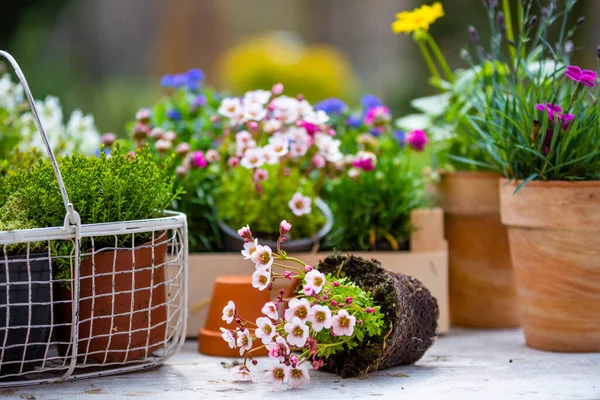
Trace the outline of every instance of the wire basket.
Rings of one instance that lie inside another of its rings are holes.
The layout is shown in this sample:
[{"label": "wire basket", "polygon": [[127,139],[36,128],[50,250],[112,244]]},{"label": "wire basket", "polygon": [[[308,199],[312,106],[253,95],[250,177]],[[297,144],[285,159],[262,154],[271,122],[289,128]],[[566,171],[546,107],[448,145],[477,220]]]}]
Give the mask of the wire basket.
[{"label": "wire basket", "polygon": [[[161,218],[143,220],[84,225],[70,202],[54,155],[42,126],[29,88],[21,70],[10,54],[0,50],[0,55],[10,61],[22,85],[55,172],[66,212],[64,226],[0,232],[0,387],[10,387],[115,374],[157,366],[180,349],[184,342],[186,329],[188,240],[186,215],[166,210]],[[19,255],[10,255],[15,246],[19,246]],[[52,252],[58,245],[69,251]]]}]

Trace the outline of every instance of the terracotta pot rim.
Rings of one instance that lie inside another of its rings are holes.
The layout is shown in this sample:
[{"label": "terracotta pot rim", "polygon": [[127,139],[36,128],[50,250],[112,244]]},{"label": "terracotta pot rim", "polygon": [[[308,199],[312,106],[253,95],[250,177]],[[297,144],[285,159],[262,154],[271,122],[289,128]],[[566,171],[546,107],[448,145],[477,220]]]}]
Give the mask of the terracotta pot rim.
[{"label": "terracotta pot rim", "polygon": [[[547,188],[573,188],[571,187],[584,188],[588,187],[593,188],[600,188],[600,180],[594,181],[575,181],[553,180],[548,181],[540,180],[534,180],[527,183],[524,188],[528,187]],[[521,184],[524,180],[510,180],[507,178],[502,178],[499,183],[503,186],[507,186],[516,187]]]},{"label": "terracotta pot rim", "polygon": [[466,179],[476,179],[485,177],[488,178],[502,178],[501,174],[495,172],[485,171],[443,171],[439,174],[442,176],[452,177]]}]

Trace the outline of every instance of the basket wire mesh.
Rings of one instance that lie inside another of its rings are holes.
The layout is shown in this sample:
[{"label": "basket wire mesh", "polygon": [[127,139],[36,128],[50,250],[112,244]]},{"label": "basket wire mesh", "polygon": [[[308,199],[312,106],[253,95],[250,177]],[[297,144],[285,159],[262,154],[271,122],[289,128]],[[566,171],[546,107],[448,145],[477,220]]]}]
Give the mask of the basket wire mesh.
[{"label": "basket wire mesh", "polygon": [[[158,366],[182,347],[186,330],[188,241],[186,216],[180,213],[165,210],[162,217],[153,219],[95,224],[83,224],[69,199],[58,165],[42,125],[32,96],[23,73],[12,56],[1,49],[0,54],[9,61],[22,85],[54,170],[66,212],[63,226],[0,232],[0,388],[115,374]],[[59,246],[70,251],[52,251]]]}]

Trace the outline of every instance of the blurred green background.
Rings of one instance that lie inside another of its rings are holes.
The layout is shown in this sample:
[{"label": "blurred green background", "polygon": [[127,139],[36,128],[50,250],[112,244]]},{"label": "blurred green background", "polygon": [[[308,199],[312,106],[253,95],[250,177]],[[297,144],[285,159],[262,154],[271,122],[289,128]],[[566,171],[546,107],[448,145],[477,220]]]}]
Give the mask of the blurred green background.
[{"label": "blurred green background", "polygon": [[[287,94],[301,91],[313,102],[332,95],[355,103],[363,92],[376,94],[392,107],[395,117],[410,112],[409,99],[435,92],[427,84],[427,72],[419,52],[410,37],[392,34],[390,26],[397,12],[433,2],[412,0],[2,0],[0,6],[0,47],[13,54],[23,69],[36,98],[52,94],[60,98],[67,114],[77,107],[94,115],[99,129],[125,135],[125,122],[131,119],[138,108],[152,105],[161,94],[160,77],[166,73],[174,73],[197,67],[205,71],[209,83],[219,89],[227,88],[236,93],[253,88],[268,88],[279,80],[288,86]],[[483,33],[488,27],[481,0],[446,0],[442,3],[447,14],[430,29],[453,67],[463,66],[457,54],[467,43],[467,25],[474,25]],[[600,0],[580,0],[573,19],[585,15],[586,21],[576,37],[576,61],[587,68],[595,68],[596,47],[600,39]]]}]

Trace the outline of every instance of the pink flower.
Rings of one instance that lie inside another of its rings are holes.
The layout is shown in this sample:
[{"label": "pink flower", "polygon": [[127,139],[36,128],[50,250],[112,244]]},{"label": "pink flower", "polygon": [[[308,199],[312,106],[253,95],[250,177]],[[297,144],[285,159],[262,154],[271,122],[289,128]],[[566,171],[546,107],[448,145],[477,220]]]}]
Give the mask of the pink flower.
[{"label": "pink flower", "polygon": [[574,81],[582,84],[586,86],[591,87],[596,86],[597,72],[590,70],[583,70],[577,66],[568,66],[566,72],[566,76],[570,79]]},{"label": "pink flower", "polygon": [[316,168],[321,169],[325,167],[326,165],[326,161],[324,157],[320,154],[318,153],[313,156],[312,161],[313,164]]},{"label": "pink flower", "polygon": [[366,114],[364,119],[364,123],[369,126],[385,124],[391,120],[391,114],[389,108],[382,106],[377,106],[368,110]]},{"label": "pink flower", "polygon": [[207,166],[207,162],[202,151],[197,151],[193,153],[192,160],[194,166],[198,168],[204,168]]},{"label": "pink flower", "polygon": [[313,270],[313,268],[309,265],[305,265],[304,270],[305,268],[305,272],[309,272]]},{"label": "pink flower", "polygon": [[301,320],[295,316],[292,321],[284,325],[284,329],[288,334],[286,339],[289,344],[301,348],[304,346],[309,335],[309,329],[307,325]]},{"label": "pink flower", "polygon": [[253,176],[253,178],[254,182],[258,183],[266,181],[268,178],[268,171],[263,169],[257,168],[254,173]]},{"label": "pink flower", "polygon": [[167,131],[163,136],[164,139],[169,141],[174,142],[176,139],[177,141],[177,135],[176,133],[172,131]]},{"label": "pink flower", "polygon": [[230,300],[223,310],[222,320],[226,322],[228,324],[232,323],[235,316],[236,309],[235,304],[234,302]]},{"label": "pink flower", "polygon": [[155,147],[158,152],[163,153],[170,149],[172,145],[170,141],[164,139],[160,139],[155,143]]},{"label": "pink flower", "polygon": [[234,375],[234,382],[251,382],[253,379],[251,374],[247,367],[242,366],[239,369]]},{"label": "pink flower", "polygon": [[308,370],[303,366],[298,366],[291,369],[288,384],[292,387],[298,387],[310,383],[310,378],[308,374]]},{"label": "pink flower", "polygon": [[101,137],[101,143],[107,145],[107,146],[111,146],[117,139],[116,135],[113,133],[104,133]]},{"label": "pink flower", "polygon": [[256,248],[251,257],[252,262],[256,263],[256,269],[270,269],[273,263],[272,249],[268,246],[257,245]]},{"label": "pink flower", "polygon": [[283,364],[273,365],[269,371],[265,373],[265,377],[268,381],[272,383],[279,384],[288,383],[290,376],[290,369],[287,365]]},{"label": "pink flower", "polygon": [[138,121],[145,123],[147,123],[151,115],[151,114],[150,110],[146,109],[141,109],[137,111],[135,116]]},{"label": "pink flower", "polygon": [[354,327],[356,323],[356,317],[352,316],[345,310],[340,310],[336,315],[332,317],[332,330],[334,335],[339,336],[352,336],[354,331]]},{"label": "pink flower", "polygon": [[308,321],[311,322],[311,326],[314,332],[320,332],[323,328],[327,329],[331,328],[332,318],[331,310],[328,307],[319,305],[314,305],[311,309],[308,317]]},{"label": "pink flower", "polygon": [[278,310],[277,312],[277,307],[274,302],[267,302],[263,307],[261,311],[263,314],[276,321],[279,319]]},{"label": "pink flower", "polygon": [[302,321],[307,320],[310,309],[310,305],[309,301],[305,298],[300,299],[296,298],[292,298],[288,304],[288,308],[285,310],[284,317],[287,322],[292,321],[295,317]]},{"label": "pink flower", "polygon": [[282,220],[280,224],[279,231],[281,236],[286,235],[290,230],[292,226],[292,224],[291,224],[285,220]]},{"label": "pink flower", "polygon": [[560,119],[562,123],[562,128],[563,130],[567,130],[570,124],[574,119],[574,115],[570,114],[564,114],[560,116]]},{"label": "pink flower", "polygon": [[222,339],[228,343],[230,349],[236,348],[236,337],[233,331],[226,329],[225,329],[221,327],[220,329],[222,332]]},{"label": "pink flower", "polygon": [[228,160],[228,165],[233,168],[234,168],[239,166],[240,162],[239,158],[235,157],[230,157]]},{"label": "pink flower", "polygon": [[[326,281],[325,275],[321,273],[317,270],[312,270],[305,275],[304,293],[309,296],[320,293]],[[312,294],[307,294],[307,289],[310,293]]]},{"label": "pink flower", "polygon": [[273,84],[272,90],[271,90],[274,95],[280,95],[283,93],[284,89],[284,85],[282,83],[278,83],[274,85]]},{"label": "pink flower", "polygon": [[276,329],[273,325],[270,319],[265,317],[261,317],[256,320],[257,330],[256,328],[255,332],[256,337],[261,339],[263,344],[266,345],[272,342],[273,338],[276,333]]},{"label": "pink flower", "polygon": [[264,290],[270,286],[271,280],[271,275],[270,270],[261,269],[257,269],[252,276],[252,286],[260,291]]},{"label": "pink flower", "polygon": [[292,211],[295,216],[300,216],[311,213],[311,198],[307,196],[303,196],[300,192],[296,192],[291,199],[288,204],[289,207]]},{"label": "pink flower", "polygon": [[209,149],[206,153],[206,160],[211,163],[217,162],[220,158],[219,152],[213,149]]},{"label": "pink flower", "polygon": [[280,361],[283,362],[287,359],[286,358],[290,353],[290,349],[288,344],[284,338],[280,336],[277,336],[274,341],[270,342],[266,347],[268,351],[268,355],[272,358],[279,358]]},{"label": "pink flower", "polygon": [[407,134],[406,141],[411,147],[420,152],[423,151],[425,146],[428,142],[427,137],[424,131],[420,130],[415,130]]},{"label": "pink flower", "polygon": [[240,350],[240,356],[242,356],[244,352],[250,350],[252,347],[252,338],[248,329],[246,329],[242,332],[243,331],[238,331],[237,336],[237,341],[236,343]]},{"label": "pink flower", "polygon": [[360,169],[366,172],[374,170],[377,159],[375,154],[371,152],[365,151],[359,151],[356,156],[352,163],[353,167]]},{"label": "pink flower", "polygon": [[245,225],[247,226],[241,228],[237,231],[239,236],[245,239],[251,240],[253,239],[252,234],[250,230],[249,225]]},{"label": "pink flower", "polygon": [[177,145],[175,150],[178,155],[180,156],[184,156],[188,154],[191,150],[191,145],[185,142],[183,142]]}]

